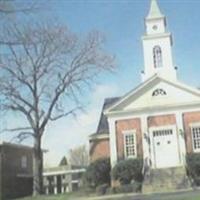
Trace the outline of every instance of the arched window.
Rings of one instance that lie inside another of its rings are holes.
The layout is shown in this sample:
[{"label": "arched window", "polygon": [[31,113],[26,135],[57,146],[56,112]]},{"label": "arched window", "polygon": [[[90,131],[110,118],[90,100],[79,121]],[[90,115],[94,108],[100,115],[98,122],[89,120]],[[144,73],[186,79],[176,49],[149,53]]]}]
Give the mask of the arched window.
[{"label": "arched window", "polygon": [[152,96],[157,96],[161,95],[162,96],[167,95],[166,91],[162,89],[157,89],[153,91]]},{"label": "arched window", "polygon": [[157,68],[162,67],[162,52],[160,46],[155,46],[153,49],[153,53],[154,67]]}]

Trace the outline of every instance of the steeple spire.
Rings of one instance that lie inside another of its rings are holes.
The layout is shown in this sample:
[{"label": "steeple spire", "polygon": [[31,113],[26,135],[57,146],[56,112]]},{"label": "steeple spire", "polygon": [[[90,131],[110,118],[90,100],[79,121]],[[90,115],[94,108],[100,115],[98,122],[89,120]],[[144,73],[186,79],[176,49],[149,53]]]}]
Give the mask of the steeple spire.
[{"label": "steeple spire", "polygon": [[148,15],[147,18],[147,19],[151,19],[160,18],[164,17],[164,16],[161,12],[157,2],[157,0],[151,0],[150,10]]},{"label": "steeple spire", "polygon": [[142,80],[144,81],[156,74],[160,76],[164,77],[167,79],[171,79],[176,80],[176,71],[174,68],[172,54],[172,37],[171,35],[166,28],[166,18],[161,12],[158,5],[157,0],[151,0],[150,10],[148,15],[145,20],[145,25],[146,31],[144,36],[142,37],[144,53],[144,73],[142,73]]}]

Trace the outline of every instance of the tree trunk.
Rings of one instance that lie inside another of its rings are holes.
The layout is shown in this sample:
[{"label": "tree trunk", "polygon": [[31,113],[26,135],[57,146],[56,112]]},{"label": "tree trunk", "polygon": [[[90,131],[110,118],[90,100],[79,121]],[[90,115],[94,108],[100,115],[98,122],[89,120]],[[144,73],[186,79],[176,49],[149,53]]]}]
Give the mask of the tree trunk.
[{"label": "tree trunk", "polygon": [[43,175],[42,177],[43,171],[43,153],[41,147],[41,137],[36,137],[35,140],[34,148],[33,159],[33,195],[35,196],[43,193]]}]

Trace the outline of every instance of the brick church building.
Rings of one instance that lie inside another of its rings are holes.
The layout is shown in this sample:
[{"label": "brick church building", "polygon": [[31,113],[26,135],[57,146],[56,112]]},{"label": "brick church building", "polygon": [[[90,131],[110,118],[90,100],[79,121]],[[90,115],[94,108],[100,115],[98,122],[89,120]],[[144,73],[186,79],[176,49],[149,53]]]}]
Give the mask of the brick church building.
[{"label": "brick church building", "polygon": [[161,12],[156,0],[151,0],[150,10],[148,15],[145,19],[145,23],[146,31],[142,38],[144,57],[144,70],[141,75],[142,79],[141,83],[135,88],[120,98],[110,98],[105,100],[96,133],[90,136],[90,153],[91,161],[104,157],[110,157],[111,164],[112,168],[121,159],[142,157],[144,161],[144,165],[151,170],[158,170],[174,168],[184,168],[185,164],[185,157],[187,153],[196,152],[200,152],[200,90],[189,86],[179,81],[177,75],[177,70],[173,63],[172,52],[172,37],[171,33],[167,31],[166,17]]}]

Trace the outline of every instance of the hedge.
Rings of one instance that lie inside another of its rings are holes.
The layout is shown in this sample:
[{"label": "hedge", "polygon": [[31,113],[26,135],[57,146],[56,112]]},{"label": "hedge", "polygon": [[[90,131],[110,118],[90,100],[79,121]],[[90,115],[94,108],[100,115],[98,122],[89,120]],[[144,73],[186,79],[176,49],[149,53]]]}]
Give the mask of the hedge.
[{"label": "hedge", "polygon": [[111,180],[110,178],[111,168],[110,163],[110,159],[108,158],[102,158],[104,159],[99,159],[93,162],[87,167],[84,177],[84,179],[89,187],[91,187],[96,188],[96,187],[101,185],[106,184],[110,185]]},{"label": "hedge", "polygon": [[119,161],[115,166],[112,171],[113,178],[116,180],[119,180],[122,185],[130,184],[132,182],[137,182],[141,183],[143,180],[142,170],[143,164],[143,159],[139,158],[135,159],[130,159]]},{"label": "hedge", "polygon": [[193,180],[193,184],[199,186],[200,186],[200,153],[191,153],[186,156],[187,170],[189,177]]}]

